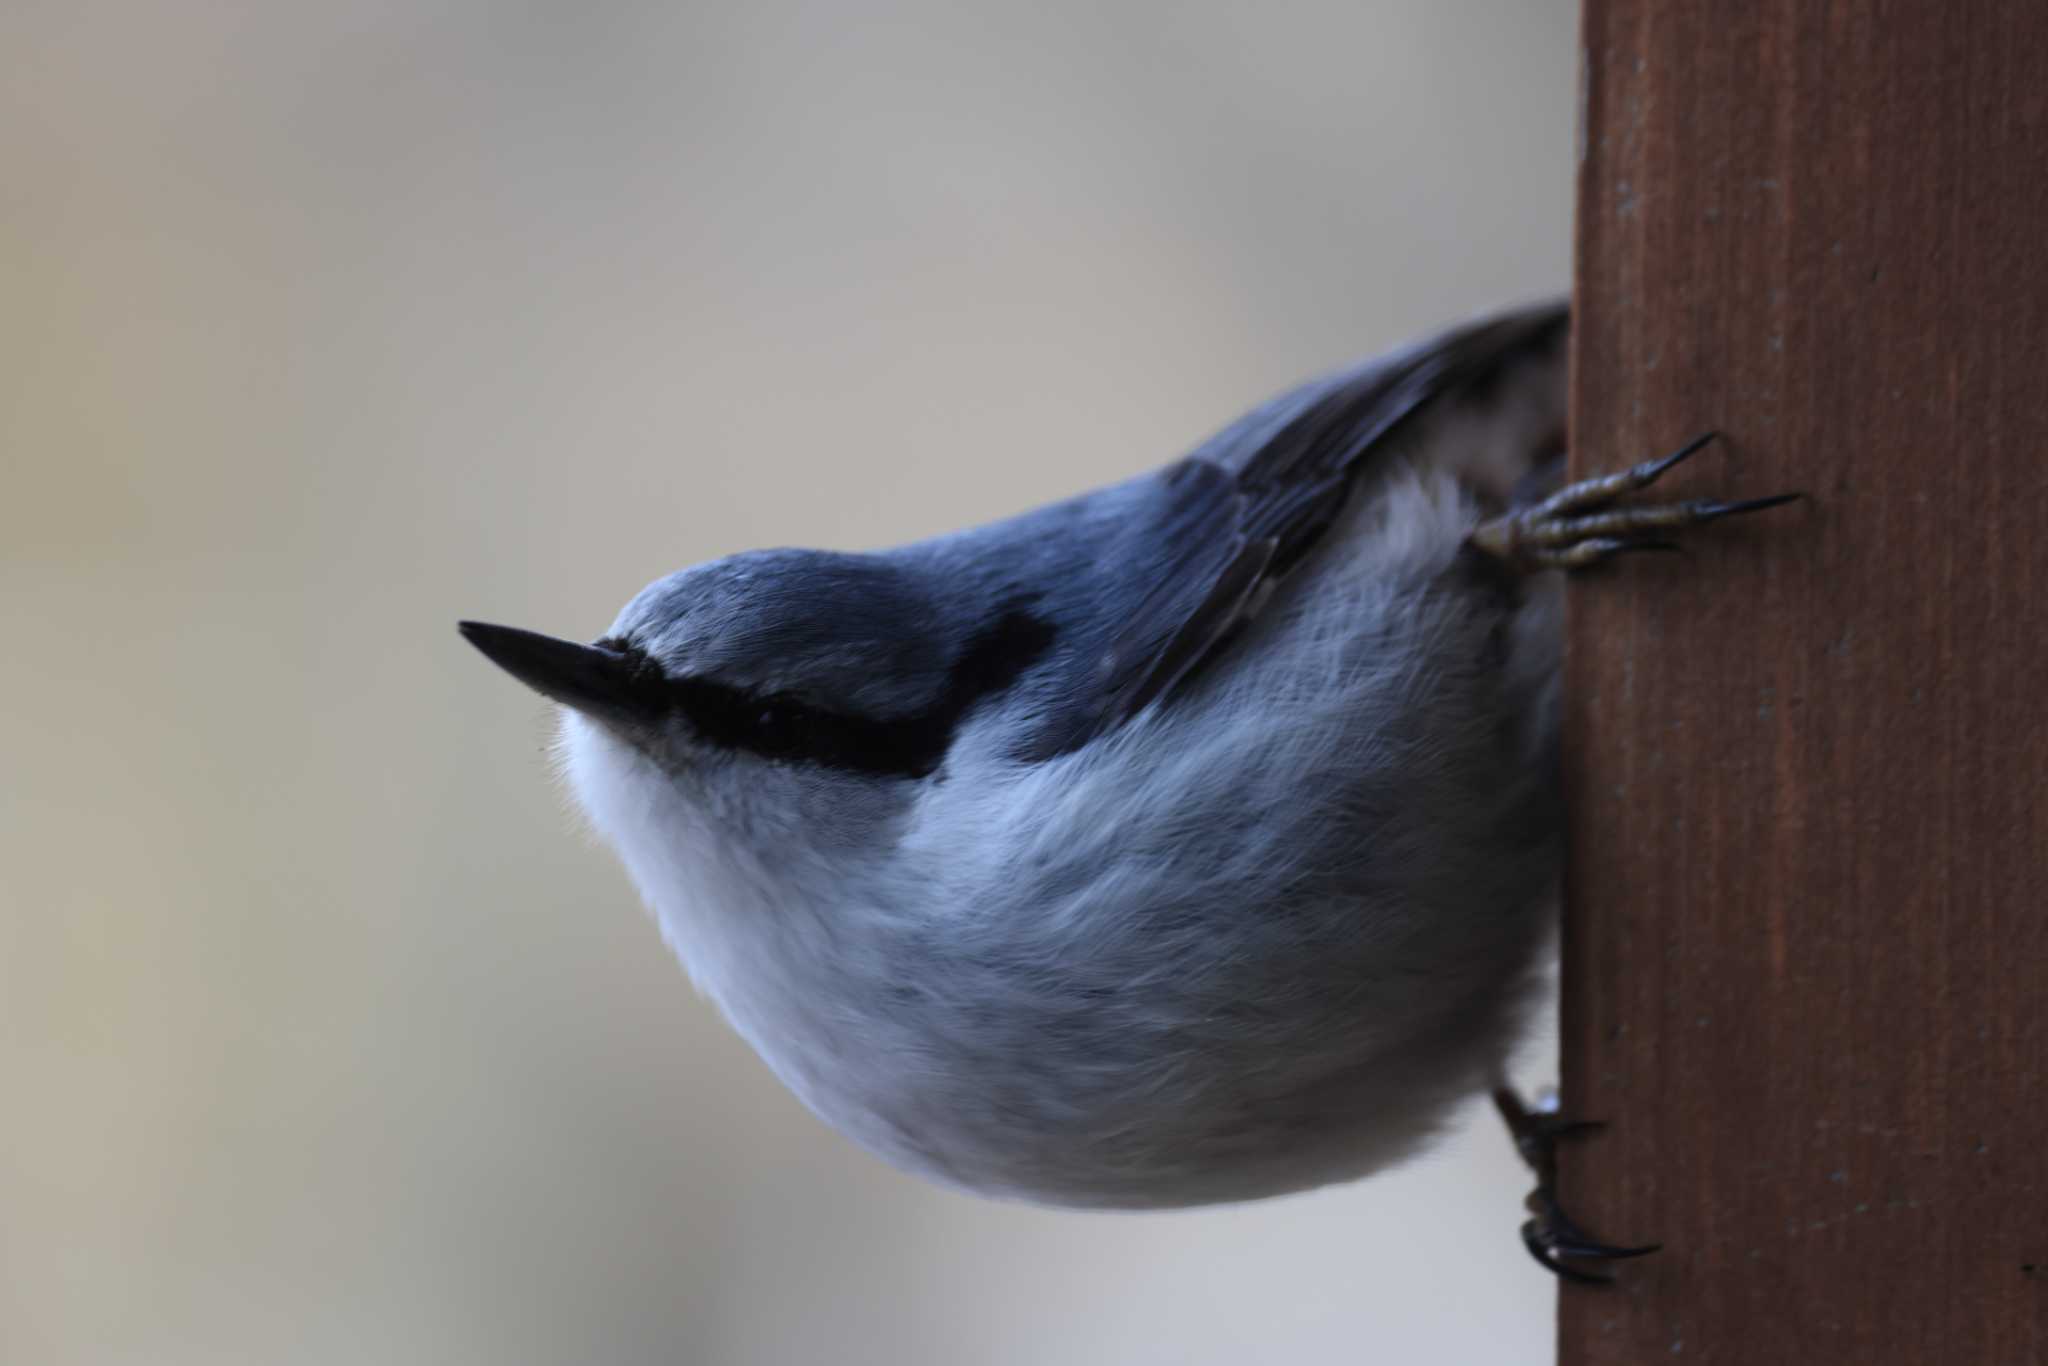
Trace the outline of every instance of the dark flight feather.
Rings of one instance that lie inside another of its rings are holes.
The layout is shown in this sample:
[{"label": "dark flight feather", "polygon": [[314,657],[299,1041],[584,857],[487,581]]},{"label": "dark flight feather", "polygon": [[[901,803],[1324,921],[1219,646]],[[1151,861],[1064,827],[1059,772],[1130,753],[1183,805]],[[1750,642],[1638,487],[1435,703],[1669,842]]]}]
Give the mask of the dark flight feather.
[{"label": "dark flight feather", "polygon": [[1168,557],[1137,607],[1093,654],[1075,661],[1072,693],[1023,752],[1028,759],[1070,752],[1109,732],[1195,675],[1266,597],[1264,590],[1298,565],[1334,523],[1356,481],[1393,447],[1393,440],[1409,422],[1441,399],[1483,398],[1507,366],[1555,342],[1568,323],[1562,304],[1545,306],[1456,331],[1430,344],[1297,389],[1255,410],[1161,473],[1162,493],[1148,514],[1125,528],[1111,563],[1157,561],[1159,546],[1168,546]]}]

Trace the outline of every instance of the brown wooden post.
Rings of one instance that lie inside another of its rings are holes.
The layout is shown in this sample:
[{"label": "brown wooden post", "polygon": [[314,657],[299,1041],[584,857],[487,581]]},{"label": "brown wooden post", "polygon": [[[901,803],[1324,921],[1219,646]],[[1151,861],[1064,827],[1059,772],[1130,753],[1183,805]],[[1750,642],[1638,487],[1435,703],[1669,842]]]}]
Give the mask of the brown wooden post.
[{"label": "brown wooden post", "polygon": [[2048,1361],[2048,2],[1586,0],[1586,120],[1579,181],[1573,446],[1579,473],[1611,469],[1716,426],[1729,436],[1671,482],[1685,489],[1749,495],[1804,488],[1814,501],[1696,538],[1691,557],[1644,557],[1573,586],[1567,780],[1574,804],[1565,956],[1564,1075],[1568,1108],[1611,1126],[1564,1155],[1565,1204],[1597,1235],[1667,1243],[1605,1291],[1566,1287],[1560,1308],[1563,1363],[2024,1363]]}]

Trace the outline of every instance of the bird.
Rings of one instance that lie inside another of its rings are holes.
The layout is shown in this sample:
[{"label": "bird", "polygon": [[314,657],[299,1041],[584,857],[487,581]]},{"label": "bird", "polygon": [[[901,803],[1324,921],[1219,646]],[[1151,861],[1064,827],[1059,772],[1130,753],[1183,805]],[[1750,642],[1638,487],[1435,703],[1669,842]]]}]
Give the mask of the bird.
[{"label": "bird", "polygon": [[574,800],[618,858],[696,986],[816,1116],[895,1167],[984,1196],[1079,1208],[1151,1209],[1251,1200],[1349,1181],[1396,1164],[1426,1144],[1464,1100],[1490,1089],[1539,1179],[1521,1237],[1538,1262],[1571,1279],[1599,1279],[1584,1264],[1652,1252],[1593,1239],[1557,1206],[1553,1144],[1588,1127],[1526,1105],[1500,1081],[1554,941],[1563,853],[1559,752],[1563,584],[1567,575],[1640,551],[1670,550],[1682,530],[1797,498],[1631,500],[1712,439],[1581,482],[1565,483],[1567,305],[1549,300],[1471,319],[1271,398],[1169,464],[1020,515],[885,550],[755,549],[684,569],[645,586],[590,644],[469,620],[459,630],[490,660],[560,707],[559,764]]}]

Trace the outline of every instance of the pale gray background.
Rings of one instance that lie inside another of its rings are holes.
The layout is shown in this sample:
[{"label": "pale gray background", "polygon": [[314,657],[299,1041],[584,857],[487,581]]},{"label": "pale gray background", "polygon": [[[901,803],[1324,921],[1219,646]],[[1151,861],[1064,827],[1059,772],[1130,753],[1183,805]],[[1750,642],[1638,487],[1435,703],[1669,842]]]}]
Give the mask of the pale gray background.
[{"label": "pale gray background", "polygon": [[6,726],[0,729],[0,1359],[10,1363],[1187,1363],[1549,1360],[1552,1289],[1513,1240],[1526,1181],[1490,1120],[1393,1177],[1267,1206],[1168,1216],[1088,1216],[988,1205],[900,1178],[815,1124],[693,996],[609,858],[570,828],[543,758],[544,711],[454,636],[464,614],[590,637],[646,578],[761,542],[870,547],[1005,513],[1163,460],[1274,387],[1461,314],[1565,283],[1576,71],[1574,6],[1564,1],[953,5],[125,4],[14,1],[0,17],[0,590]]}]

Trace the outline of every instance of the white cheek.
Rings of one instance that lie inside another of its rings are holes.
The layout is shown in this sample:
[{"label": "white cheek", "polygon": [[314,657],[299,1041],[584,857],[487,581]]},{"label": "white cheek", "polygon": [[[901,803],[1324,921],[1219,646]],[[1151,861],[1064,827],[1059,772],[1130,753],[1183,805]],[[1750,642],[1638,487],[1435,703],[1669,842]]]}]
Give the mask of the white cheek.
[{"label": "white cheek", "polygon": [[786,859],[763,859],[749,840],[707,813],[707,796],[693,774],[673,775],[581,715],[565,715],[556,751],[563,779],[597,835],[615,850],[668,945],[698,988],[799,1096],[819,1108],[819,1078],[841,1070],[839,1030],[818,1014],[820,964],[832,964],[835,941],[812,905],[775,870],[786,869]]},{"label": "white cheek", "polygon": [[720,885],[718,849],[700,817],[676,789],[674,780],[633,748],[582,715],[564,709],[556,751],[560,774],[594,834],[615,851],[641,898],[656,919],[665,941],[703,988],[718,995],[706,974],[717,975],[716,955],[701,928],[709,902],[733,890]]},{"label": "white cheek", "polygon": [[636,832],[644,833],[654,820],[651,808],[653,794],[635,771],[644,762],[639,755],[599,726],[578,713],[565,708],[559,712],[560,722],[554,753],[558,773],[595,834],[622,854]]}]

